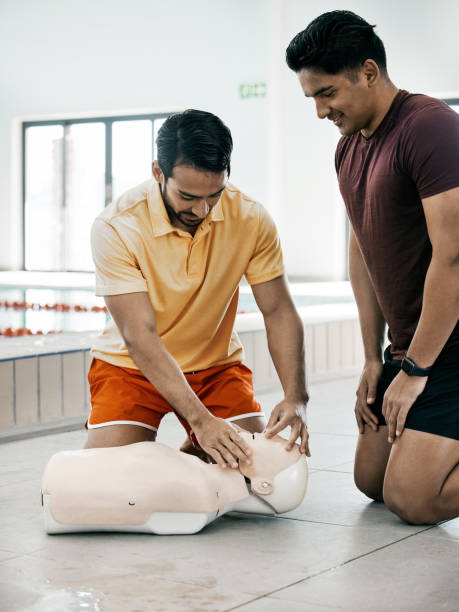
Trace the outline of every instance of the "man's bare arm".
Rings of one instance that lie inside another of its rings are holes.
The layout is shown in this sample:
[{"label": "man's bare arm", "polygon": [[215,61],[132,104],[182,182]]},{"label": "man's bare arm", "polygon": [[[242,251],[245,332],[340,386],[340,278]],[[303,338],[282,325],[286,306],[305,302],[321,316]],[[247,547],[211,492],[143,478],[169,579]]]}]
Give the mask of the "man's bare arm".
[{"label": "man's bare arm", "polygon": [[352,228],[350,229],[349,251],[349,275],[359,314],[359,318],[366,362],[381,361],[385,324],[364,259]]},{"label": "man's bare arm", "polygon": [[356,394],[357,398],[355,409],[356,420],[361,434],[363,433],[365,424],[369,426],[376,431],[378,427],[378,420],[367,405],[375,402],[377,385],[382,371],[382,352],[385,324],[364,259],[354,233],[351,227],[349,245],[349,274],[352,287],[358,308],[361,333],[364,347],[365,361],[363,370]]},{"label": "man's bare arm", "polygon": [[308,434],[306,426],[306,406],[309,398],[306,390],[305,369],[304,340],[303,324],[295,308],[286,283],[285,276],[270,281],[252,286],[252,290],[257,303],[263,315],[267,334],[269,350],[284,391],[285,399],[274,408],[267,426],[267,437],[274,435],[286,427],[291,426],[290,442],[287,448],[291,449],[297,438],[301,436],[301,450],[309,455],[308,440]]},{"label": "man's bare arm", "polygon": [[432,258],[427,273],[424,288],[422,309],[420,319],[407,354],[411,358],[421,367],[428,367],[435,361],[453,330],[459,318],[459,187],[422,200],[430,240],[432,245]]},{"label": "man's bare arm", "polygon": [[126,344],[128,350],[133,360],[145,376],[160,393],[190,425],[204,450],[208,453],[222,466],[227,464],[237,468],[237,460],[246,460],[250,452],[246,444],[233,428],[223,420],[212,416],[193,391],[175,360],[166,349],[157,332],[155,315],[148,294],[143,292],[104,297],[106,304]]},{"label": "man's bare arm", "polygon": [[[425,280],[421,315],[415,333],[406,354],[420,367],[429,367],[434,363],[458,321],[459,313],[459,187],[422,200],[429,235],[432,246],[432,256]],[[427,382],[427,377],[409,376],[402,370],[395,378],[385,393],[382,410],[386,419],[389,423],[388,436],[389,443],[402,434],[408,413],[417,398],[423,391]]]}]

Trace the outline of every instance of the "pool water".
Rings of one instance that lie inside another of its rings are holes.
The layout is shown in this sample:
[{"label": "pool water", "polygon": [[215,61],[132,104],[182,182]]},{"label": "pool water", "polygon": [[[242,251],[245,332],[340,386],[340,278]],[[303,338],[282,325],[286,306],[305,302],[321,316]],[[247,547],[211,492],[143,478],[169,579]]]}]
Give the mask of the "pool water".
[{"label": "pool water", "polygon": [[[90,331],[103,329],[107,318],[106,312],[90,310],[94,307],[101,308],[105,306],[103,298],[94,296],[93,291],[80,290],[17,289],[0,289],[0,334],[9,328],[13,330],[28,329],[32,334],[66,331]],[[14,302],[25,302],[30,306],[34,304],[33,308],[22,308],[6,307],[2,305],[6,300],[10,305]],[[75,311],[74,306],[86,308],[88,310]],[[39,309],[38,305],[48,305],[49,309]],[[68,312],[61,309],[69,307]]]},{"label": "pool water", "polygon": [[[107,319],[107,313],[96,310],[105,306],[103,298],[95,296],[92,290],[68,289],[64,290],[46,289],[17,289],[1,288],[0,293],[0,334],[5,334],[5,330],[29,330],[31,334],[67,331],[94,331],[103,329]],[[294,301],[297,307],[313,306],[327,304],[349,303],[353,301],[352,296],[293,295]],[[252,293],[241,292],[239,298],[238,312],[242,313],[257,312],[258,308]],[[29,307],[15,308],[10,305],[14,302],[19,303],[26,303]],[[38,308],[42,306],[48,305],[48,309]],[[8,302],[9,306],[5,308],[4,301]]]},{"label": "pool water", "polygon": [[[355,299],[351,296],[331,296],[309,295],[292,295],[297,308],[327,304],[351,303]],[[239,296],[238,311],[241,312],[256,312],[259,310],[252,294],[241,293]]]}]

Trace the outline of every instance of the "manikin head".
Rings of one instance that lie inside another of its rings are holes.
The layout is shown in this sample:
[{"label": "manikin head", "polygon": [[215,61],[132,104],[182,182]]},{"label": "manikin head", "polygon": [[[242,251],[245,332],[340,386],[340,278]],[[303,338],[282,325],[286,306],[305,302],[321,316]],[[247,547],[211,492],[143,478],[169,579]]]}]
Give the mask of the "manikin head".
[{"label": "manikin head", "polygon": [[183,112],[171,115],[160,128],[157,139],[158,159],[153,162],[152,168],[154,177],[159,184],[165,206],[172,224],[180,229],[193,233],[217,203],[226,185],[230,172],[230,163],[233,143],[230,131],[220,119],[212,113],[190,109]]},{"label": "manikin head", "polygon": [[294,445],[291,451],[285,450],[289,441],[277,435],[269,439],[262,433],[251,433],[239,430],[239,433],[251,448],[252,452],[250,465],[240,463],[239,470],[250,482],[250,492],[266,503],[278,513],[291,510],[299,505],[303,499],[306,491],[308,476],[307,462],[305,455],[300,453],[298,445]]},{"label": "manikin head", "polygon": [[374,27],[357,15],[349,11],[338,10],[325,13],[316,18],[301,32],[294,37],[287,48],[286,57],[288,66],[297,73],[304,95],[314,99],[318,117],[331,119],[338,128],[342,135],[350,135],[358,131],[371,134],[380,121],[381,91],[392,85],[387,74],[385,49],[381,39],[374,33]]}]

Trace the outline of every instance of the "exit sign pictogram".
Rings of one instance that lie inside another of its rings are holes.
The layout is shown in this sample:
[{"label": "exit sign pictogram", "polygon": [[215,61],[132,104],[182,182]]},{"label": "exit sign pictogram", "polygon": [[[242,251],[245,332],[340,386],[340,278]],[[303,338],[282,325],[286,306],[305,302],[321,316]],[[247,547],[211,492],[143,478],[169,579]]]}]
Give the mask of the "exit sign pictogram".
[{"label": "exit sign pictogram", "polygon": [[262,98],[266,97],[266,93],[267,89],[265,82],[258,82],[254,83],[244,83],[240,84],[239,89],[239,94],[242,99],[255,98]]}]

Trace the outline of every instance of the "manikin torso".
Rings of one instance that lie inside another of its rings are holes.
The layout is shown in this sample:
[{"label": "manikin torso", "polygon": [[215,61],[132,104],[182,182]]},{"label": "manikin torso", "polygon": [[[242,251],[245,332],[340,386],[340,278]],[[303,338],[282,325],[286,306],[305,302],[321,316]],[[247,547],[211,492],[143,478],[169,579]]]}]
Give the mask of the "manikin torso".
[{"label": "manikin torso", "polygon": [[198,458],[156,442],[143,442],[125,446],[60,452],[51,457],[43,475],[42,492],[46,532],[51,533],[82,531],[131,531],[153,533],[194,533],[219,516],[231,511],[270,514],[286,512],[298,506],[304,497],[307,483],[307,462],[296,446],[289,453],[285,449],[287,441],[278,436],[267,440],[263,434],[240,433],[252,449],[251,465],[242,465],[236,470],[205,463]]}]

